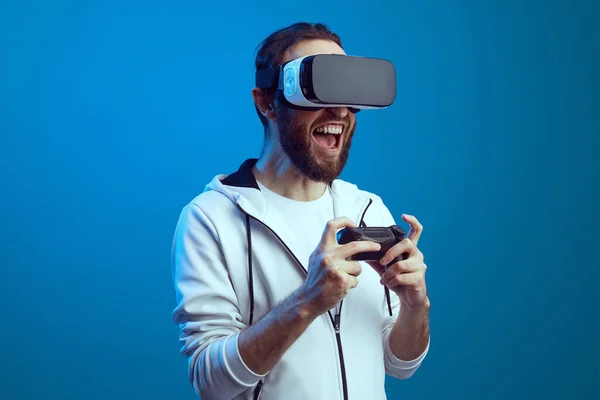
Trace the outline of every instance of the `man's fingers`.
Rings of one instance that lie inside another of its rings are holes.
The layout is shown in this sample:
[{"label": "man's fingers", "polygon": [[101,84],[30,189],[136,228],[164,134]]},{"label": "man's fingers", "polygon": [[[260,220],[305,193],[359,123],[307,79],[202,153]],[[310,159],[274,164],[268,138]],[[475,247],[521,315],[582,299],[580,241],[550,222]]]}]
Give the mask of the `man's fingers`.
[{"label": "man's fingers", "polygon": [[351,228],[356,227],[355,223],[347,217],[341,217],[329,221],[327,223],[322,236],[321,243],[327,245],[333,244],[337,244],[337,232],[341,229],[346,227]]},{"label": "man's fingers", "polygon": [[344,261],[340,266],[340,268],[348,274],[356,277],[359,276],[362,271],[362,267],[360,263],[357,261]]},{"label": "man's fingers", "polygon": [[409,286],[418,284],[423,278],[423,274],[421,271],[396,275],[395,275],[384,284],[389,288],[392,289],[399,286]]},{"label": "man's fingers", "polygon": [[409,239],[405,239],[390,248],[382,258],[379,262],[383,265],[387,265],[393,260],[397,257],[407,252],[411,254],[415,247],[414,243]]},{"label": "man's fingers", "polygon": [[408,238],[416,245],[417,245],[423,230],[423,227],[416,217],[407,214],[403,214],[402,219],[410,225],[410,229],[408,234]]},{"label": "man's fingers", "polygon": [[416,272],[420,269],[420,265],[412,261],[404,260],[405,261],[400,261],[393,264],[389,266],[381,276],[380,282],[385,285],[390,279],[399,274],[404,274]]},{"label": "man's fingers", "polygon": [[381,250],[381,244],[370,241],[354,241],[341,246],[335,250],[336,256],[342,259],[346,259],[350,257],[359,253],[370,252],[375,252]]},{"label": "man's fingers", "polygon": [[358,282],[359,282],[357,278],[353,276],[351,276],[349,277],[350,289],[351,289],[355,288],[358,284]]}]

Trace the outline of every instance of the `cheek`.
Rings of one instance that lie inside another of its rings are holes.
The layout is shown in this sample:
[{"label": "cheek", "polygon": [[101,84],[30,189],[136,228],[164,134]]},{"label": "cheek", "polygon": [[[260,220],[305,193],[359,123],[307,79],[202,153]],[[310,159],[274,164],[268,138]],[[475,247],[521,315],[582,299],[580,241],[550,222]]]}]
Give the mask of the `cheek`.
[{"label": "cheek", "polygon": [[352,127],[355,127],[356,125],[356,114],[351,112],[349,112],[348,116],[349,122]]},{"label": "cheek", "polygon": [[294,120],[297,127],[304,133],[312,133],[312,129],[315,125],[315,122],[319,119],[315,112],[303,111],[300,110],[295,113]]},{"label": "cheek", "polygon": [[296,117],[299,124],[309,129],[318,120],[320,116],[320,112],[298,110],[296,114]]}]

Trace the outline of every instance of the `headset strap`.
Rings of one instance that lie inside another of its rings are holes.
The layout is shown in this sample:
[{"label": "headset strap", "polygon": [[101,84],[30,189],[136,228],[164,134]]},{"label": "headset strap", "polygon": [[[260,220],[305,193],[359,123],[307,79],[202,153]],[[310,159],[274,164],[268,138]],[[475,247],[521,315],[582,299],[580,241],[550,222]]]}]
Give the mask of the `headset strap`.
[{"label": "headset strap", "polygon": [[280,85],[280,75],[281,67],[276,68],[269,68],[257,70],[255,75],[256,87],[263,89],[278,89]]}]

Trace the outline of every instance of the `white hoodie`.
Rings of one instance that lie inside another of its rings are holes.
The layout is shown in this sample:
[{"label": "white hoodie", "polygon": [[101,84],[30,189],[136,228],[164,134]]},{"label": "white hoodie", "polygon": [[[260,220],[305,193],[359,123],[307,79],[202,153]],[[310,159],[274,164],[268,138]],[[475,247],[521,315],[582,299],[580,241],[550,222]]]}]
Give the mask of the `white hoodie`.
[{"label": "white hoodie", "polygon": [[[266,203],[252,173],[256,159],[249,159],[232,175],[218,175],[207,185],[206,190],[183,208],[176,228],[172,253],[172,270],[177,302],[172,318],[180,328],[181,353],[188,358],[190,382],[203,400],[230,399],[328,399],[385,399],[385,373],[400,379],[409,378],[417,370],[428,351],[429,347],[416,360],[404,361],[395,357],[389,346],[389,335],[398,315],[400,303],[398,298],[391,290],[389,303],[376,272],[367,264],[363,265],[358,285],[344,299],[337,328],[332,313],[325,313],[316,319],[286,352],[274,368],[264,375],[258,375],[248,368],[240,356],[237,341],[239,333],[253,322],[257,322],[305,281],[307,265],[302,265],[294,254],[301,238],[272,208],[266,214]],[[379,197],[339,179],[331,184],[335,218],[345,216],[364,226],[390,226],[396,222]]]}]

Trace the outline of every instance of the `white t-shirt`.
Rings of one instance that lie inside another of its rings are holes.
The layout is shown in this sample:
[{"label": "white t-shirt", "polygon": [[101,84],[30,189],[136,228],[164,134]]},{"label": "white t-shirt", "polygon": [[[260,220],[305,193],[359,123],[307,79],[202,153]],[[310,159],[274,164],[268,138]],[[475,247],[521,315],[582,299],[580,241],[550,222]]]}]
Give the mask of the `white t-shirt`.
[{"label": "white t-shirt", "polygon": [[[293,227],[293,231],[302,236],[302,240],[298,240],[305,245],[301,248],[302,254],[295,254],[303,265],[308,269],[310,256],[315,250],[321,239],[326,226],[327,222],[334,218],[334,212],[333,201],[328,184],[323,196],[313,201],[297,201],[280,195],[270,190],[257,181],[262,192],[268,207],[273,207],[279,210],[285,219],[286,225]],[[339,304],[330,310],[333,316],[339,311]]]},{"label": "white t-shirt", "polygon": [[257,182],[263,194],[268,206],[278,209],[285,219],[285,223],[303,239],[298,241],[303,243],[302,253],[296,255],[303,265],[307,267],[311,253],[315,250],[321,239],[327,222],[334,218],[333,198],[332,200],[329,185],[321,197],[313,201],[297,201],[280,195],[270,190],[259,182]]}]

